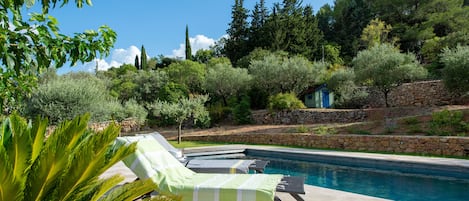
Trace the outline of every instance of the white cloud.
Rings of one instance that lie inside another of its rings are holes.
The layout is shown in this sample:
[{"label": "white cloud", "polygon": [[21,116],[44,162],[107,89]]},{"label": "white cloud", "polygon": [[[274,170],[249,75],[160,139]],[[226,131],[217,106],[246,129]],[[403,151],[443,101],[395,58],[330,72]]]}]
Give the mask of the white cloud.
[{"label": "white cloud", "polygon": [[132,45],[126,49],[121,48],[113,50],[111,54],[111,61],[107,61],[103,59],[96,59],[92,62],[91,62],[84,64],[84,67],[88,70],[86,71],[92,72],[96,69],[96,65],[98,65],[98,70],[106,70],[112,67],[118,67],[124,64],[134,64],[136,55],[140,56],[141,52],[140,53],[140,49],[135,46]]},{"label": "white cloud", "polygon": [[[203,49],[209,49],[209,47],[215,44],[215,40],[211,38],[209,38],[203,35],[197,35],[193,38],[191,37],[189,38],[191,46],[192,54],[195,54],[198,50]],[[169,57],[181,58],[185,58],[185,44],[183,43],[179,45],[179,49],[176,49],[172,51],[173,54]]]}]

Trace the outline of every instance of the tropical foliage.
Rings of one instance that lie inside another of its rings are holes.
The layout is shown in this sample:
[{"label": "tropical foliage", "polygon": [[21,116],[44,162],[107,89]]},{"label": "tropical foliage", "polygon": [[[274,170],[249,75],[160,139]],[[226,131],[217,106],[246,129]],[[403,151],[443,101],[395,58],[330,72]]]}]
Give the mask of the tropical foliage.
[{"label": "tropical foliage", "polygon": [[85,201],[94,200],[133,200],[145,193],[156,189],[156,185],[149,180],[143,181],[138,181],[126,185],[118,186],[116,185],[124,179],[117,175],[107,178],[99,178],[106,170],[135,151],[135,145],[115,147],[113,143],[119,132],[119,127],[112,125],[101,132],[94,133],[87,129],[89,115],[80,116],[70,121],[63,121],[51,134],[46,137],[47,119],[37,118],[30,123],[14,113],[2,121],[0,133],[0,200],[4,201],[11,200],[64,200],[76,201],[81,200]]}]

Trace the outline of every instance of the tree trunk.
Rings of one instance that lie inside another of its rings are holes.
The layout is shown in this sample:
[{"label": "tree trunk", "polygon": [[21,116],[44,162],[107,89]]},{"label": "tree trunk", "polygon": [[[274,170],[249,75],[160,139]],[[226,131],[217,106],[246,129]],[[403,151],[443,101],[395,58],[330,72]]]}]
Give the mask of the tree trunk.
[{"label": "tree trunk", "polygon": [[178,144],[180,144],[182,140],[181,136],[182,134],[182,123],[183,122],[179,123],[178,130]]},{"label": "tree trunk", "polygon": [[384,96],[386,108],[390,107],[389,103],[388,102],[388,97],[389,91],[385,90],[387,91],[384,91]]}]

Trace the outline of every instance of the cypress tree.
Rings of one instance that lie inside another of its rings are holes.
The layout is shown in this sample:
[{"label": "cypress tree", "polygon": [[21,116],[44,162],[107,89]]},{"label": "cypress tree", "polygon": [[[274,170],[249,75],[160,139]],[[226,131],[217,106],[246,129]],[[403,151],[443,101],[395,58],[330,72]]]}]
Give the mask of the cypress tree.
[{"label": "cypress tree", "polygon": [[134,64],[137,69],[140,70],[141,70],[139,63],[139,59],[138,55],[136,55],[135,60],[135,64]]},{"label": "cypress tree", "polygon": [[185,40],[186,38],[185,43],[185,56],[186,60],[192,60],[192,55],[190,42],[189,35],[188,25],[186,25],[186,30],[185,35],[186,33]]},{"label": "cypress tree", "polygon": [[141,56],[140,69],[145,70],[147,70],[147,56],[146,51],[143,45],[141,47]]}]

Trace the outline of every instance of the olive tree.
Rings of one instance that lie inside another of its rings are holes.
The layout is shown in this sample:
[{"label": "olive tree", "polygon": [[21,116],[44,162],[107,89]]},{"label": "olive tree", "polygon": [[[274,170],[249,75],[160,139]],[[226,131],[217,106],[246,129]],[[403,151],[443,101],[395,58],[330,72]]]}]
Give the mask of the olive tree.
[{"label": "olive tree", "polygon": [[151,106],[154,116],[166,119],[171,119],[175,120],[178,125],[178,143],[181,143],[182,131],[182,124],[186,121],[190,119],[194,119],[194,122],[201,121],[205,120],[209,118],[209,114],[204,105],[208,99],[208,95],[200,95],[202,96],[197,96],[193,98],[183,98],[176,102],[175,103],[157,100]]},{"label": "olive tree", "polygon": [[[0,103],[0,109],[2,109],[2,113],[9,113],[13,110],[18,108],[23,96],[29,94],[36,85],[37,79],[37,75],[44,69],[51,67],[61,67],[69,60],[73,66],[78,62],[89,62],[101,54],[109,54],[110,49],[114,44],[116,37],[116,33],[107,26],[102,26],[96,31],[90,30],[70,36],[60,34],[57,19],[48,14],[49,9],[58,5],[63,6],[70,2],[67,0],[45,0],[41,1],[31,0],[13,1],[9,0],[0,2]],[[25,9],[33,6],[37,2],[41,4],[42,9],[40,13],[31,13],[29,19],[23,19],[23,13]],[[81,7],[85,4],[91,5],[91,0],[75,0],[76,6]]]},{"label": "olive tree", "polygon": [[31,97],[27,101],[26,112],[32,117],[39,115],[47,117],[54,124],[69,119],[87,112],[91,113],[93,122],[106,121],[115,118],[120,121],[123,117],[119,114],[124,110],[121,104],[116,100],[110,96],[103,81],[87,73],[71,73],[59,77],[46,83],[39,84],[36,90],[31,93]]},{"label": "olive tree", "polygon": [[462,93],[464,94],[469,92],[469,61],[468,57],[469,53],[469,46],[458,46],[453,49],[445,48],[443,52],[440,57],[441,57],[440,61],[444,64],[443,73],[443,80],[447,88],[452,91],[458,93]]},{"label": "olive tree", "polygon": [[221,97],[225,106],[227,105],[227,98],[231,96],[237,95],[241,92],[246,90],[250,87],[250,83],[252,78],[248,73],[247,69],[239,68],[234,68],[228,63],[220,63],[208,68],[205,83],[205,89],[211,94]]},{"label": "olive tree", "polygon": [[389,92],[394,88],[404,83],[413,81],[427,77],[427,72],[425,68],[421,66],[414,55],[410,53],[402,53],[396,48],[389,44],[379,44],[368,49],[359,52],[352,62],[357,81],[362,84],[374,87],[376,87],[384,96],[386,107],[389,107],[388,98]]},{"label": "olive tree", "polygon": [[361,102],[369,95],[363,88],[357,86],[355,82],[356,77],[353,69],[347,68],[342,68],[333,72],[331,76],[327,81],[327,85],[329,89],[335,92],[335,96],[334,107],[337,108],[358,108],[362,106]]},{"label": "olive tree", "polygon": [[324,76],[327,66],[320,63],[313,64],[305,58],[300,56],[296,56],[289,58],[273,55],[266,56],[260,60],[253,60],[249,67],[249,71],[256,83],[256,87],[265,91],[271,95],[279,93],[284,93],[293,92],[297,94],[301,93],[303,90],[317,82],[321,81]]}]

